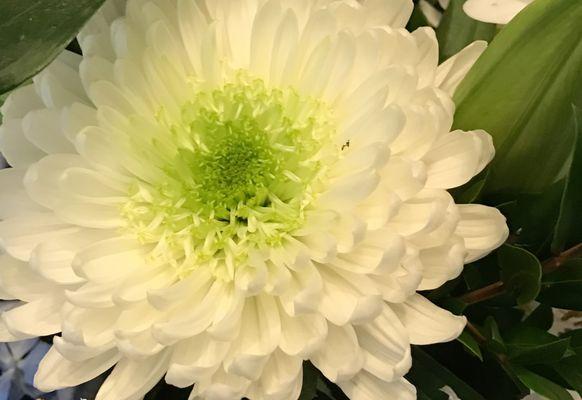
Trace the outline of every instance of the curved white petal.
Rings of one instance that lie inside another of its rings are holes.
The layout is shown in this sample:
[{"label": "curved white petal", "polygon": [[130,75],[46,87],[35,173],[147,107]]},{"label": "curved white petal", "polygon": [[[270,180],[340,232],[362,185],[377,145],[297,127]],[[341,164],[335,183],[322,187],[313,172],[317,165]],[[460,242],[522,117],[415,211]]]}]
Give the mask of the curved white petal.
[{"label": "curved white petal", "polygon": [[89,359],[81,361],[71,361],[65,358],[53,347],[49,351],[40,363],[39,367],[34,379],[35,387],[45,392],[51,392],[58,389],[77,386],[90,380],[96,377],[110,368],[121,358],[115,349],[110,350]]},{"label": "curved white petal", "polygon": [[483,41],[475,41],[467,46],[458,53],[448,59],[439,66],[436,72],[435,82],[437,86],[452,96],[458,86],[477,60],[485,50],[487,47],[487,42]]},{"label": "curved white petal", "polygon": [[500,246],[507,238],[509,233],[505,217],[495,208],[472,204],[470,205],[459,205],[458,208],[460,212],[460,220],[455,233],[464,239],[465,245],[468,253],[465,259],[466,263],[474,261],[486,255],[494,249]]},{"label": "curved white petal", "polygon": [[170,356],[170,351],[163,351],[158,354],[148,358],[136,361],[124,358],[119,361],[100,389],[96,396],[96,400],[135,400],[140,399],[160,380],[167,369]]},{"label": "curved white petal", "polygon": [[350,381],[344,382],[339,385],[346,395],[352,400],[374,400],[382,398],[386,398],[402,400],[412,400],[416,399],[416,390],[410,383],[403,378],[392,382],[387,382],[380,379],[367,372],[363,371],[358,374]]},{"label": "curved white petal", "polygon": [[445,342],[452,340],[459,336],[466,324],[466,318],[461,316],[456,316],[447,311],[436,306],[421,295],[415,294],[409,298],[406,302],[399,304],[390,304],[390,306],[396,314],[408,332],[411,343],[421,345]]}]

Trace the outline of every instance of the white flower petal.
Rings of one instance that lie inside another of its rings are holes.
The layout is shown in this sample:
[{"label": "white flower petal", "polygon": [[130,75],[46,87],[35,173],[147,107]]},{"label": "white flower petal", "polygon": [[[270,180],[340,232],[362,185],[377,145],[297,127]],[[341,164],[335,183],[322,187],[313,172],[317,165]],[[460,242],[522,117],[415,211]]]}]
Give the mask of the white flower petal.
[{"label": "white flower petal", "polygon": [[49,351],[40,363],[34,381],[35,387],[43,391],[48,392],[67,387],[73,387],[86,382],[96,377],[107,370],[119,360],[118,352],[114,349],[105,352],[87,360],[79,361],[71,361],[65,358],[53,347]]},{"label": "white flower petal", "polygon": [[14,257],[24,261],[28,261],[33,251],[37,245],[45,241],[50,240],[63,235],[79,232],[79,229],[63,222],[50,213],[28,213],[24,215],[0,221],[0,247]]},{"label": "white flower petal", "polygon": [[168,351],[163,351],[158,354],[148,358],[136,361],[131,360],[124,358],[119,361],[112,372],[104,382],[96,396],[95,400],[134,400],[141,399],[162,377],[166,371],[171,353]]},{"label": "white flower petal", "polygon": [[440,188],[447,189],[456,187],[464,184],[480,172],[492,160],[494,153],[494,149],[492,139],[485,131],[469,131],[471,132],[455,131],[450,133],[440,138],[426,155],[423,160],[427,165],[427,176],[426,187],[431,188]]},{"label": "white flower petal", "polygon": [[3,253],[0,257],[0,286],[3,292],[7,293],[15,298],[29,302],[44,298],[51,293],[57,291],[57,286],[50,282],[30,269],[27,263],[23,262]]},{"label": "white flower petal", "polygon": [[489,0],[468,0],[463,6],[464,11],[472,18],[484,22],[499,24],[506,24],[533,0],[503,0],[499,1]]},{"label": "white flower petal", "polygon": [[30,142],[43,151],[49,154],[58,153],[74,153],[75,149],[71,142],[65,137],[61,121],[61,113],[56,110],[43,109],[30,112],[22,119],[22,126],[23,132],[25,136]]},{"label": "white flower petal", "polygon": [[416,294],[408,298],[406,302],[399,304],[391,304],[390,306],[396,314],[408,332],[412,344],[422,345],[438,343],[450,341],[458,337],[464,328],[466,323],[466,318],[461,316],[456,316],[447,311],[436,306],[421,295]]},{"label": "white flower petal", "polygon": [[35,213],[44,211],[42,207],[30,199],[24,188],[23,183],[25,173],[25,169],[13,168],[0,169],[0,187],[5,188],[10,188],[10,190],[2,190],[0,193],[0,219],[5,219],[20,216],[29,213]]},{"label": "white flower petal", "polygon": [[416,399],[416,390],[409,382],[402,378],[392,382],[387,382],[379,379],[366,371],[362,371],[351,380],[346,382],[340,383],[340,387],[351,400],[374,400],[382,398],[386,398],[402,400],[412,400]]},{"label": "white flower petal", "polygon": [[326,338],[328,326],[327,321],[321,316],[317,314],[309,314],[294,316],[289,316],[284,309],[280,309],[281,327],[281,339],[279,346],[283,352],[291,356],[297,356],[306,357],[319,347]]},{"label": "white flower petal", "polygon": [[166,377],[166,381],[171,384],[180,387],[187,387],[213,374],[221,364],[228,350],[230,344],[227,342],[216,341],[206,334],[202,334],[180,342],[175,345]]},{"label": "white flower petal", "polygon": [[275,349],[279,343],[281,335],[281,326],[279,310],[274,300],[269,296],[264,295],[247,299],[242,316],[242,323],[239,336],[230,349],[225,361],[224,367],[226,372],[235,374],[255,381],[260,375],[270,355]]},{"label": "white flower petal", "polygon": [[12,91],[8,96],[3,104],[0,108],[0,112],[1,112],[5,121],[11,119],[21,119],[29,112],[33,110],[43,108],[43,104],[41,100],[38,96],[33,85],[29,84],[18,88]]},{"label": "white flower petal", "polygon": [[8,163],[14,167],[27,167],[40,159],[47,154],[27,140],[22,129],[22,120],[18,119],[6,119],[0,127],[0,151]]},{"label": "white flower petal", "polygon": [[9,330],[15,335],[45,336],[57,333],[61,331],[61,317],[60,313],[63,302],[62,296],[56,295],[51,296],[47,295],[45,298],[22,305],[2,313],[2,318]]},{"label": "white flower petal", "polygon": [[455,233],[463,238],[468,254],[465,260],[466,263],[474,261],[486,255],[494,249],[498,247],[506,240],[509,233],[505,217],[495,208],[474,204],[469,205],[458,205],[461,218],[457,227]]},{"label": "white flower petal", "polygon": [[364,362],[364,357],[359,346],[357,336],[351,325],[347,325],[339,327],[329,323],[327,338],[325,342],[310,358],[314,365],[330,380],[334,382],[342,382],[350,379],[361,370]]},{"label": "white flower petal", "polygon": [[388,306],[384,306],[382,313],[373,321],[355,327],[356,332],[360,346],[364,355],[364,363],[363,368],[379,378],[388,382],[392,381],[402,376],[407,373],[412,363],[408,333],[394,312]]},{"label": "white flower petal", "polygon": [[447,60],[439,66],[436,72],[435,82],[437,86],[452,96],[457,88],[471,68],[487,47],[487,41],[475,41]]},{"label": "white flower petal", "polygon": [[376,286],[373,280],[364,275],[349,272],[345,270],[328,268],[324,266],[320,266],[319,270],[322,276],[323,282],[323,288],[321,302],[319,306],[319,311],[332,323],[341,326],[350,323],[357,323],[372,319],[381,312],[382,304],[382,299],[380,293],[376,290]]}]

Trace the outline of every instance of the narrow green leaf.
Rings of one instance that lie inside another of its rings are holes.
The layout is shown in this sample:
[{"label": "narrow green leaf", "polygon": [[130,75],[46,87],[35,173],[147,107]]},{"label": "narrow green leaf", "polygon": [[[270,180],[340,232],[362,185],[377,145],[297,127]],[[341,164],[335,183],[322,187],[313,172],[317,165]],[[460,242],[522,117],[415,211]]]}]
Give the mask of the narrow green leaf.
[{"label": "narrow green leaf", "polygon": [[573,108],[573,129],[575,133],[575,145],[573,146],[569,164],[569,171],[565,179],[565,186],[560,206],[560,210],[554,232],[554,236],[552,244],[552,250],[556,255],[563,251],[567,245],[582,242],[582,224],[579,223],[579,218],[582,207],[582,109],[575,106]]},{"label": "narrow green leaf", "polygon": [[572,400],[572,396],[568,392],[568,391],[550,380],[534,373],[527,369],[519,366],[512,366],[511,368],[521,382],[531,390],[545,397],[550,400]]},{"label": "narrow green leaf", "polygon": [[0,58],[0,94],[5,93],[36,74],[56,57],[74,37],[84,24],[104,2],[104,0],[1,0],[0,5],[0,47],[2,54]]},{"label": "narrow green leaf", "polygon": [[476,357],[483,362],[483,356],[478,342],[474,339],[472,335],[465,330],[461,334],[457,339],[464,347],[468,352]]},{"label": "narrow green leaf", "polygon": [[483,194],[527,192],[540,192],[556,180],[564,166],[564,162],[570,153],[573,141],[572,131],[568,131],[572,104],[582,97],[582,80],[579,75],[582,59],[582,2],[567,0],[536,0],[501,30],[458,88],[455,94],[456,111],[454,127],[467,130],[483,128],[493,136],[497,152],[492,164]]},{"label": "narrow green leaf", "polygon": [[463,5],[466,0],[451,0],[436,31],[437,37],[439,42],[440,56],[441,60],[446,60],[457,53],[469,44],[476,40],[484,40],[489,41],[494,37],[496,30],[496,25],[479,22],[467,16],[462,9]]},{"label": "narrow green leaf", "polygon": [[501,277],[503,281],[516,298],[518,304],[525,304],[535,299],[540,291],[541,272],[542,272],[540,261],[534,255],[523,249],[509,245],[505,245],[497,251],[498,257],[501,268]]}]

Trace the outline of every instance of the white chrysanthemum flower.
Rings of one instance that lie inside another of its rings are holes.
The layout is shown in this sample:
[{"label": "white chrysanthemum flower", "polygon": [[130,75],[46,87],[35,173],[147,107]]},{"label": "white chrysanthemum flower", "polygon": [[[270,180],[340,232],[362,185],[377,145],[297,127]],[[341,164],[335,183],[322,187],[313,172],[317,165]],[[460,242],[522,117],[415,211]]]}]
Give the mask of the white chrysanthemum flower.
[{"label": "white chrysanthemum flower", "polygon": [[456,205],[446,190],[463,184],[484,168],[493,155],[491,139],[484,131],[450,132],[453,113],[452,92],[485,46],[477,42],[438,68],[437,43],[432,29],[420,29],[411,34],[403,29],[413,7],[410,0],[333,1],[329,0],[130,0],[107,4],[78,35],[84,57],[65,52],[29,85],[13,92],[3,107],[0,148],[13,168],[0,172],[0,242],[6,253],[0,260],[0,291],[4,299],[21,299],[22,305],[1,315],[0,340],[7,341],[61,333],[40,365],[35,384],[44,391],[80,384],[114,367],[98,394],[97,400],[138,400],[165,375],[166,382],[183,388],[195,384],[191,398],[219,400],[296,399],[301,389],[303,360],[309,360],[353,400],[414,399],[414,388],[402,378],[411,365],[410,346],[452,340],[462,331],[465,320],[437,307],[415,292],[435,288],[458,275],[464,263],[482,256],[501,244],[507,233],[505,219],[494,209],[478,205]]},{"label": "white chrysanthemum flower", "polygon": [[467,0],[463,6],[465,13],[474,19],[485,22],[497,24],[507,24],[521,11],[529,4],[535,0]]}]

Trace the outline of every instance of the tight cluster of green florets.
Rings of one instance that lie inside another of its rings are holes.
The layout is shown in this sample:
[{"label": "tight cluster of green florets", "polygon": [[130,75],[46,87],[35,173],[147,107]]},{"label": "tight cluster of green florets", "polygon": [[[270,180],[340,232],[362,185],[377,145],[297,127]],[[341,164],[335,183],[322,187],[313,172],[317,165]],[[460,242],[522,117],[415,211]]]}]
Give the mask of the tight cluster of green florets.
[{"label": "tight cluster of green florets", "polygon": [[246,79],[240,74],[236,80],[212,91],[200,91],[190,101],[183,105],[180,121],[164,122],[175,146],[163,158],[172,160],[163,167],[164,179],[153,185],[136,184],[130,202],[124,206],[124,214],[128,220],[130,228],[143,242],[155,243],[158,255],[172,254],[170,261],[185,270],[190,270],[199,264],[248,254],[248,245],[258,249],[281,244],[286,237],[304,225],[305,212],[325,187],[329,168],[338,159],[339,150],[333,141],[335,130],[331,111],[325,104],[315,99],[303,97],[293,88],[277,89],[269,88],[260,80]]}]

